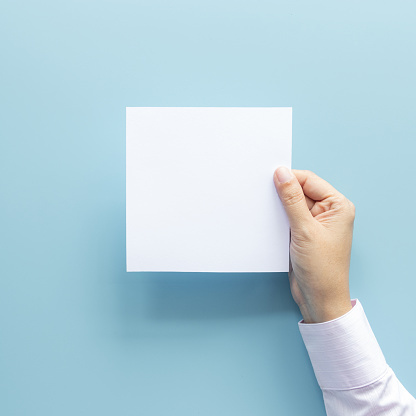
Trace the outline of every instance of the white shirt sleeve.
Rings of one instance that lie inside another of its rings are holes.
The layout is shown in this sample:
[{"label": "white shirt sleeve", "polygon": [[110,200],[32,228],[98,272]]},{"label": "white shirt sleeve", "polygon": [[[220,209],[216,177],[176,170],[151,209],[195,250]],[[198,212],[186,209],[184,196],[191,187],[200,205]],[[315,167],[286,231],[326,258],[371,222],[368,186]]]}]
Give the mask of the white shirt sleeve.
[{"label": "white shirt sleeve", "polygon": [[386,362],[384,357],[367,319],[362,306],[357,298],[352,301],[352,309],[342,316],[331,321],[314,324],[307,324],[300,320],[298,325],[312,364],[318,383],[322,390],[327,416],[341,416],[345,415],[364,416],[416,416],[416,401],[402,385]]}]

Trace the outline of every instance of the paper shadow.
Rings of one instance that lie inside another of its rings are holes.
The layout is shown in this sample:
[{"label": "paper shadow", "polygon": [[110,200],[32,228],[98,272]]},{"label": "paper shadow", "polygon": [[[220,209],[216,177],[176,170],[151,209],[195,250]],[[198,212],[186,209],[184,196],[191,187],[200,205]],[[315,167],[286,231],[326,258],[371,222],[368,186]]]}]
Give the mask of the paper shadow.
[{"label": "paper shadow", "polygon": [[192,273],[170,272],[126,272],[125,230],[124,232],[125,216],[120,215],[113,229],[115,235],[110,240],[113,248],[107,264],[101,261],[104,273],[111,274],[116,298],[118,323],[131,329],[137,327],[148,328],[157,323],[204,321],[243,318],[284,313],[299,314],[298,308],[291,296],[287,273]]},{"label": "paper shadow", "polygon": [[129,273],[121,287],[122,291],[121,295],[124,312],[128,314],[144,314],[148,319],[157,320],[201,320],[234,318],[278,313],[291,310],[296,311],[297,307],[291,296],[287,273],[159,273]]}]

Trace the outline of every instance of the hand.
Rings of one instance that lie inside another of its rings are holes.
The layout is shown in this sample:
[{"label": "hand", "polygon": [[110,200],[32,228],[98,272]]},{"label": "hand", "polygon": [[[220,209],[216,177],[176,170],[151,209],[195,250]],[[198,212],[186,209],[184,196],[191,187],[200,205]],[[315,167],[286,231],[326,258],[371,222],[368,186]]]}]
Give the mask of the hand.
[{"label": "hand", "polygon": [[278,193],[288,217],[291,229],[289,281],[292,295],[299,307],[305,323],[315,323],[328,321],[343,315],[352,308],[350,299],[349,284],[349,270],[355,208],[351,202],[328,183],[310,171],[298,170],[291,171],[284,167],[279,167],[274,174],[274,182]]}]

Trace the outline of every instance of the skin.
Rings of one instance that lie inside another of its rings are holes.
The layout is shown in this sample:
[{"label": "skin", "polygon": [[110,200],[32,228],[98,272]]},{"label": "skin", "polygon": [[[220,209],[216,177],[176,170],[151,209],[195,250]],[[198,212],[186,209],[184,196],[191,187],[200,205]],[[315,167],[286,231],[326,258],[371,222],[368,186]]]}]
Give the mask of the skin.
[{"label": "skin", "polygon": [[275,172],[273,177],[276,189],[284,207],[289,220],[291,230],[289,279],[292,296],[299,307],[305,323],[319,323],[335,319],[345,314],[352,308],[351,304],[349,286],[349,271],[355,209],[354,204],[327,182],[312,172],[303,170],[289,170],[284,167],[279,167]]}]

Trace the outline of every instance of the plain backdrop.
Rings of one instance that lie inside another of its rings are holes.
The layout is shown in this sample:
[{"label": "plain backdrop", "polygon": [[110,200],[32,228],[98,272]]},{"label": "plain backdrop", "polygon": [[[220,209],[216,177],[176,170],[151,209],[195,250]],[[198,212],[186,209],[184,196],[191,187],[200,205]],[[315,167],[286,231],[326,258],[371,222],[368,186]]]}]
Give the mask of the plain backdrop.
[{"label": "plain backdrop", "polygon": [[416,203],[414,190],[416,34],[414,1],[278,1],[274,0],[24,1],[2,1],[0,5],[0,219],[0,414],[7,416],[138,415],[224,416],[324,415],[323,401],[297,327],[300,316],[290,294],[286,274],[236,274],[126,273],[125,256],[125,106],[293,106],[293,167],[313,170],[325,178],[355,203],[357,210],[351,269],[351,294],[361,301],[389,364],[410,393],[416,394],[414,358],[416,335],[414,320]]}]

